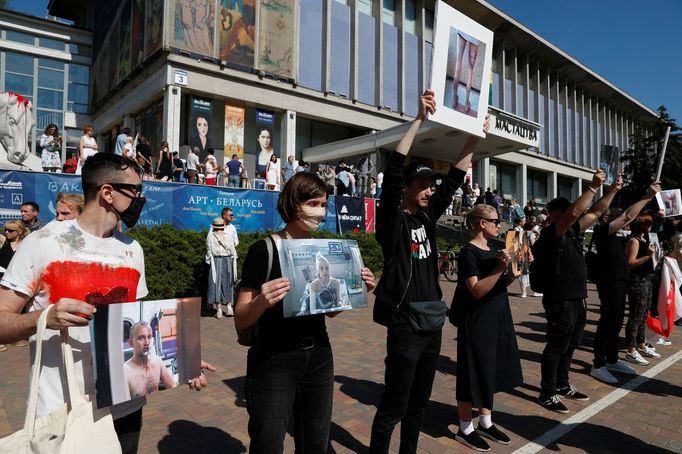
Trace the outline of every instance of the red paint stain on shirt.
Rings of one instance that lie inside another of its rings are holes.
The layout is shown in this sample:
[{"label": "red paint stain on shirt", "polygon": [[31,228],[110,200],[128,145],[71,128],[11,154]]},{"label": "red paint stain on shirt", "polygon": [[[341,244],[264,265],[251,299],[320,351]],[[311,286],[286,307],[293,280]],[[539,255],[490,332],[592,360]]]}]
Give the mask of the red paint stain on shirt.
[{"label": "red paint stain on shirt", "polygon": [[136,301],[137,290],[140,274],[138,270],[128,267],[115,267],[99,263],[90,263],[69,261],[51,262],[45,269],[42,276],[42,280],[48,290],[50,303],[55,304],[62,298],[70,298],[87,302],[94,305],[128,302]]}]

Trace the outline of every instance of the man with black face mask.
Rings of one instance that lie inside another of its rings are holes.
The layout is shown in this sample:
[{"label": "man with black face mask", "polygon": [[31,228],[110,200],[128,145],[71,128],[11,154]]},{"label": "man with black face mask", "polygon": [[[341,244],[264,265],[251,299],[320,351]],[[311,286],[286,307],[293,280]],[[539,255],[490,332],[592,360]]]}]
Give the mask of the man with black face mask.
[{"label": "man with black face mask", "polygon": [[[17,251],[0,284],[0,338],[9,343],[32,336],[31,342],[35,342],[36,325],[42,311],[50,305],[54,305],[47,318],[47,331],[43,345],[43,365],[40,377],[37,412],[39,417],[50,414],[66,402],[66,391],[62,387],[60,368],[62,354],[59,330],[68,328],[69,342],[81,353],[77,356],[76,369],[81,393],[92,394],[94,389],[90,339],[88,324],[96,310],[95,305],[136,301],[147,295],[143,251],[138,242],[125,236],[116,229],[119,219],[130,228],[137,222],[145,202],[142,192],[142,169],[133,161],[115,154],[99,153],[87,160],[82,171],[82,183],[85,205],[79,219],[50,223],[25,240]],[[123,453],[136,453],[142,421],[142,407],[146,400],[142,397],[118,404],[110,408]],[[207,384],[203,375],[191,381],[190,387],[199,389]],[[25,305],[31,303],[28,313],[21,313]],[[210,365],[203,363],[204,368],[213,369]]]}]

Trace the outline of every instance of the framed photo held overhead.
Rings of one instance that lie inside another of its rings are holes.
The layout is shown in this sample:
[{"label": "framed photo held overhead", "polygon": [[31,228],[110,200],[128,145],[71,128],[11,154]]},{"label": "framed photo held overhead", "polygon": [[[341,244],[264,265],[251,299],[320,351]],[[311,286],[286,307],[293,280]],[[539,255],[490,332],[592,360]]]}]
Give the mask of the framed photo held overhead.
[{"label": "framed photo held overhead", "polygon": [[307,240],[278,240],[277,247],[283,276],[289,279],[291,288],[285,297],[283,304],[284,317],[292,317],[343,311],[367,306],[367,289],[360,275],[363,263],[357,242],[353,240],[326,240],[311,239]]},{"label": "framed photo held overhead", "polygon": [[429,116],[429,120],[484,138],[483,123],[488,110],[492,57],[493,33],[467,16],[439,0],[436,4],[430,86],[434,90],[438,107],[435,114]]}]

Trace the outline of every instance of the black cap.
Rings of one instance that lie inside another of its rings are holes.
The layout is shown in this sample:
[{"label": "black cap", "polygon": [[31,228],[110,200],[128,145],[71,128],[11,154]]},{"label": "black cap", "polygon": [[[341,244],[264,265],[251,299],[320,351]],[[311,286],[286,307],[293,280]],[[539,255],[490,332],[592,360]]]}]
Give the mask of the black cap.
[{"label": "black cap", "polygon": [[404,169],[404,182],[408,185],[418,178],[422,178],[443,179],[444,175],[435,171],[429,167],[423,164],[419,163],[409,163]]}]

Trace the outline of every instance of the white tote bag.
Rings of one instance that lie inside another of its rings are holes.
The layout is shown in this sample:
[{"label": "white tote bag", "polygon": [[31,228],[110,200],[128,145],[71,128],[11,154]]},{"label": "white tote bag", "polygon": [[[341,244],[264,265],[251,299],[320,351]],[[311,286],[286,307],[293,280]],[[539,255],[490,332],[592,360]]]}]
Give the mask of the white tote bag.
[{"label": "white tote bag", "polygon": [[93,412],[93,406],[86,396],[81,395],[77,382],[72,349],[68,342],[67,330],[62,330],[62,352],[69,393],[69,403],[64,405],[49,415],[36,419],[38,388],[41,370],[42,346],[46,328],[47,315],[53,306],[49,306],[40,316],[37,329],[35,365],[30,384],[28,402],[24,428],[10,436],[0,440],[0,453],[27,454],[79,454],[83,453],[110,454],[121,454],[121,448],[114,429],[112,416],[108,413],[95,422]]}]

